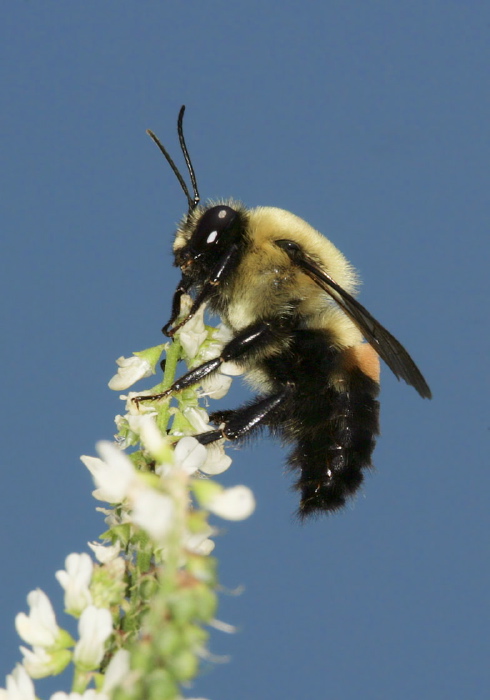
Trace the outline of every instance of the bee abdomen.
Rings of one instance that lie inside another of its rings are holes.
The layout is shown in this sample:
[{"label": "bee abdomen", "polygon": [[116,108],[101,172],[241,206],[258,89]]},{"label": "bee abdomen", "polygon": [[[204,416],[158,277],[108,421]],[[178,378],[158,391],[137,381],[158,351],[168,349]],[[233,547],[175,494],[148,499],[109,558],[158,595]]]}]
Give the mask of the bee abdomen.
[{"label": "bee abdomen", "polygon": [[379,403],[375,398],[379,391],[379,384],[358,369],[350,373],[347,391],[338,392],[331,390],[319,397],[319,409],[316,413],[313,406],[308,406],[301,417],[302,429],[296,440],[296,447],[290,456],[289,462],[292,467],[301,471],[295,487],[302,492],[299,513],[300,518],[316,513],[334,511],[344,506],[347,499],[357,491],[363,480],[363,470],[372,467],[371,458],[379,428]]}]

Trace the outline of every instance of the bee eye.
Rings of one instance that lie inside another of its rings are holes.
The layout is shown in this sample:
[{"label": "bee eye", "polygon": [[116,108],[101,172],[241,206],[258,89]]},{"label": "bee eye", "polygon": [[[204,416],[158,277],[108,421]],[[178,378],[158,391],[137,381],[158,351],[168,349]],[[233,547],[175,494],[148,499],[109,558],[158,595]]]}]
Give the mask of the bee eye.
[{"label": "bee eye", "polygon": [[236,211],[230,207],[225,205],[218,205],[211,208],[204,212],[198,223],[195,231],[192,237],[192,244],[195,249],[203,248],[205,246],[219,243],[221,234],[230,228],[236,219],[237,215]]}]

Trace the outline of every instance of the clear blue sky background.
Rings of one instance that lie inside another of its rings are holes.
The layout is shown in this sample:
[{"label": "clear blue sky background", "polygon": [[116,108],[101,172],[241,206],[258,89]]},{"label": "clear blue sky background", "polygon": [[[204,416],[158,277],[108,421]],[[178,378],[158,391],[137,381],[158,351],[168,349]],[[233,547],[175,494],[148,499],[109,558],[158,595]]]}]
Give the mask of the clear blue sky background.
[{"label": "clear blue sky background", "polygon": [[[77,456],[93,453],[96,439],[111,438],[119,401],[107,387],[117,356],[158,343],[178,276],[169,256],[174,226],[187,206],[176,180],[144,130],[151,127],[178,158],[175,120],[181,103],[187,104],[186,133],[204,198],[235,196],[249,205],[274,205],[292,210],[329,236],[363,273],[362,302],[408,347],[433,388],[434,401],[422,401],[413,390],[383,371],[382,430],[375,456],[376,470],[355,502],[340,514],[300,526],[291,518],[298,502],[283,467],[283,450],[268,439],[236,452],[234,464],[222,481],[251,485],[259,505],[249,522],[227,525],[217,543],[222,582],[229,590],[244,584],[242,596],[223,595],[219,617],[240,627],[236,635],[213,634],[212,651],[233,657],[230,663],[208,667],[189,693],[219,700],[330,698],[341,700],[488,698],[489,563],[488,552],[490,475],[489,454],[488,372],[490,93],[488,88],[490,7],[487,1],[415,0],[411,1],[227,2],[3,0],[0,16],[1,290],[2,445],[1,490],[0,677],[9,672],[20,656],[13,621],[30,589],[40,586],[62,605],[55,574],[70,551],[82,551],[103,529],[91,495],[92,482]],[[236,405],[248,394],[238,387],[221,405]],[[39,686],[45,696],[60,686],[57,681]]]}]

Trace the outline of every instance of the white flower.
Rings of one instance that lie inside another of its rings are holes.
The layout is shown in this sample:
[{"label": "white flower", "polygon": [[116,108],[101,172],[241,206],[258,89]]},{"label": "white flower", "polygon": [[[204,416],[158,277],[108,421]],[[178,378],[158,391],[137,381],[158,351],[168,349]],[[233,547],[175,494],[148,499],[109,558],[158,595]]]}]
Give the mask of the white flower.
[{"label": "white flower", "polygon": [[105,692],[100,693],[93,689],[88,689],[82,694],[75,692],[66,693],[61,691],[56,692],[51,696],[50,700],[109,700],[109,696]]},{"label": "white flower", "polygon": [[206,339],[207,337],[207,332],[205,329],[199,333],[192,329],[188,329],[187,326],[193,323],[194,319],[191,319],[182,330],[179,335],[179,339],[181,343],[184,354],[189,361],[190,361],[198,354],[199,348]]},{"label": "white flower", "polygon": [[131,429],[138,433],[144,446],[150,453],[154,457],[158,458],[167,448],[167,444],[160,431],[152,414],[139,415],[139,430],[135,430],[133,426],[134,420],[136,417],[131,416],[128,420]]},{"label": "white flower", "polygon": [[154,372],[153,368],[146,358],[135,356],[127,358],[121,357],[116,360],[116,363],[119,367],[117,374],[112,377],[108,384],[110,389],[118,391],[126,389],[131,386],[140,379],[151,376]]},{"label": "white flower", "polygon": [[115,445],[107,441],[99,441],[96,446],[102,459],[82,455],[81,460],[90,471],[97,487],[93,494],[96,499],[106,501],[110,503],[121,503],[126,497],[131,484],[136,478],[136,472],[129,458]]},{"label": "white flower", "polygon": [[114,438],[116,444],[122,451],[130,447],[136,445],[139,441],[138,435],[131,430],[129,423],[130,413],[125,415],[116,415],[114,421],[116,425],[117,432]]},{"label": "white flower", "polygon": [[7,674],[6,681],[6,689],[0,688],[0,700],[36,700],[35,691],[34,686],[30,677],[25,669],[22,665],[18,664],[9,676]]},{"label": "white flower", "polygon": [[202,556],[206,556],[210,555],[215,548],[215,542],[209,538],[204,540],[197,546],[193,550],[191,547],[191,551]]},{"label": "white flower", "polygon": [[51,675],[55,675],[62,672],[70,662],[72,656],[71,652],[66,649],[60,649],[49,653],[44,647],[34,646],[32,650],[21,646],[20,650],[24,657],[23,662],[25,668],[28,674],[33,678],[43,678]]},{"label": "white flower", "polygon": [[197,366],[205,362],[218,358],[224,345],[222,343],[216,342],[213,340],[207,340],[201,348],[198,353],[196,357],[194,358],[193,365]]},{"label": "white flower", "polygon": [[120,398],[126,402],[125,407],[127,412],[124,418],[129,419],[129,416],[137,416],[148,413],[156,415],[157,412],[155,407],[149,402],[138,403],[133,400],[135,397],[148,396],[154,395],[154,390],[149,389],[140,391],[139,392],[131,391],[126,395],[121,395]]},{"label": "white flower", "polygon": [[98,562],[102,564],[107,564],[111,562],[116,559],[119,555],[121,548],[119,541],[115,541],[117,542],[113,545],[104,545],[100,543],[96,542],[89,542],[88,545],[92,550]]},{"label": "white flower", "polygon": [[206,446],[207,455],[205,463],[200,467],[200,471],[209,475],[216,475],[222,473],[228,469],[232,462],[232,459],[225,452],[222,442],[217,441]]},{"label": "white flower", "polygon": [[[166,535],[174,517],[174,506],[170,497],[147,485],[147,481],[135,470],[130,460],[119,448],[108,442],[98,442],[97,447],[102,459],[83,457],[82,460],[91,471],[95,482],[100,488],[93,494],[98,498],[114,503],[126,500],[126,508],[130,511],[129,519],[134,523],[147,531],[150,536],[159,541]],[[183,454],[182,459],[187,458],[189,465],[195,458]]]},{"label": "white flower", "polygon": [[213,540],[209,539],[209,535],[213,534],[214,530],[208,526],[204,532],[196,533],[187,533],[185,540],[185,548],[191,552],[205,556],[210,554],[215,549],[215,544]]},{"label": "white flower", "polygon": [[[190,361],[196,356],[202,343],[207,339],[208,333],[204,324],[204,316],[205,304],[203,304],[196,313],[182,328],[177,334],[185,355]],[[186,295],[181,298],[181,315],[185,315],[190,310],[189,301],[190,297]]]},{"label": "white flower", "polygon": [[195,359],[200,364],[219,357],[224,345],[220,338],[215,335],[213,330],[211,329],[208,340],[201,347],[198,354]]},{"label": "white flower", "polygon": [[228,376],[238,376],[244,373],[244,369],[232,361],[229,361],[222,364],[220,368],[220,372]]},{"label": "white flower", "polygon": [[233,339],[233,332],[223,321],[214,328],[213,333],[213,340],[220,343],[222,346],[224,345]]},{"label": "white flower", "polygon": [[119,649],[112,658],[108,665],[104,676],[103,691],[109,693],[122,683],[130,671],[130,654],[128,650],[123,649]]},{"label": "white flower", "polygon": [[[127,420],[127,416],[123,415],[117,414],[114,419],[118,432],[125,428],[128,421]],[[120,439],[120,436],[117,436],[116,439]]]},{"label": "white flower", "polygon": [[127,413],[119,423],[118,428],[124,430],[125,439],[118,445],[123,449],[127,446],[134,445],[140,441],[155,460],[159,461],[166,457],[171,450],[169,443],[163,436],[161,432],[158,428],[155,419],[156,413],[153,408],[151,412],[140,412],[136,414]]},{"label": "white flower", "polygon": [[131,520],[136,524],[143,528],[154,540],[161,541],[166,536],[173,522],[175,510],[173,502],[171,498],[150,488],[143,488],[136,491],[132,496],[132,509]]},{"label": "white flower", "polygon": [[194,437],[189,436],[181,438],[176,447],[174,455],[176,465],[186,473],[190,475],[200,469],[207,459],[207,451],[205,446],[200,443]]},{"label": "white flower", "polygon": [[100,664],[104,655],[105,649],[105,643],[112,632],[112,618],[109,610],[89,605],[81,614],[78,627],[80,638],[75,647],[74,656],[74,662],[82,671],[88,671],[96,669]]},{"label": "white flower", "polygon": [[183,410],[183,414],[186,419],[190,424],[192,428],[197,434],[211,430],[213,429],[209,424],[209,417],[207,413],[203,408],[188,407]]},{"label": "white flower", "polygon": [[201,396],[208,396],[216,400],[224,397],[228,392],[232,382],[232,378],[221,373],[217,372],[201,380],[202,391],[200,393]]},{"label": "white flower", "polygon": [[28,593],[27,600],[30,609],[29,616],[22,612],[17,614],[15,621],[16,630],[20,637],[26,642],[34,646],[45,647],[54,647],[59,638],[61,632],[56,622],[55,614],[49,599],[41,589],[37,589]]},{"label": "white flower", "polygon": [[78,617],[85,607],[92,603],[92,598],[89,588],[91,581],[93,567],[93,563],[89,555],[85,553],[80,554],[72,553],[66,557],[65,564],[66,569],[57,571],[55,575],[59,583],[65,591],[64,603],[66,611],[71,614]]},{"label": "white flower", "polygon": [[207,509],[222,518],[237,521],[249,517],[255,508],[255,500],[252,492],[247,486],[236,486],[225,490],[215,495],[205,504]]}]

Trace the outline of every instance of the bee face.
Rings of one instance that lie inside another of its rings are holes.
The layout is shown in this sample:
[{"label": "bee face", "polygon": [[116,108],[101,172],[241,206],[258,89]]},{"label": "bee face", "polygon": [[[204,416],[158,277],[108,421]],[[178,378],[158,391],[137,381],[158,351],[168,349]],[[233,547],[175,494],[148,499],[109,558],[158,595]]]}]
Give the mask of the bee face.
[{"label": "bee face", "polygon": [[223,253],[228,248],[239,241],[243,226],[240,213],[230,206],[223,204],[199,210],[197,220],[195,215],[185,219],[176,237],[174,248],[175,264],[188,274],[192,274],[192,270],[206,271]]}]

